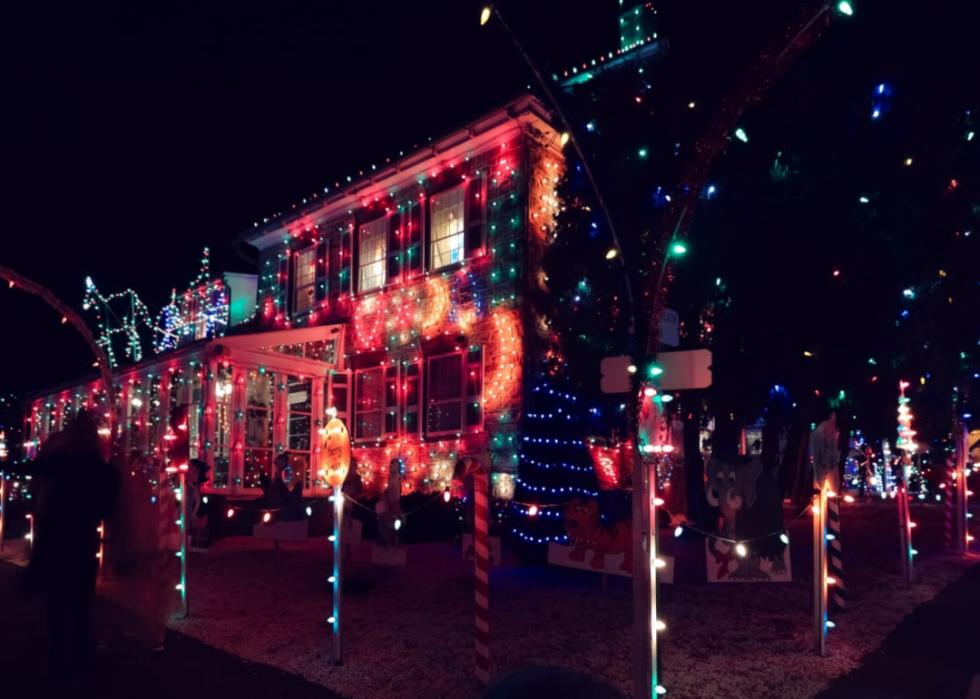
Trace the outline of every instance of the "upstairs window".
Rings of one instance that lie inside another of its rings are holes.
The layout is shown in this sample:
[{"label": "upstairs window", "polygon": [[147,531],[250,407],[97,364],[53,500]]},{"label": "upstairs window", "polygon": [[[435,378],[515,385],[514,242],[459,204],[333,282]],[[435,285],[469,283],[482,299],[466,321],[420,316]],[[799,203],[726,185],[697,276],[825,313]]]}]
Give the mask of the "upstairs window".
[{"label": "upstairs window", "polygon": [[430,269],[435,270],[463,261],[465,254],[464,215],[465,202],[464,195],[464,184],[431,197]]},{"label": "upstairs window", "polygon": [[380,288],[386,283],[386,230],[387,218],[383,217],[360,227],[359,246],[359,264],[358,289],[361,293]]},{"label": "upstairs window", "polygon": [[316,273],[315,246],[295,252],[293,259],[294,303],[293,308],[295,313],[302,313],[310,311],[314,307]]}]

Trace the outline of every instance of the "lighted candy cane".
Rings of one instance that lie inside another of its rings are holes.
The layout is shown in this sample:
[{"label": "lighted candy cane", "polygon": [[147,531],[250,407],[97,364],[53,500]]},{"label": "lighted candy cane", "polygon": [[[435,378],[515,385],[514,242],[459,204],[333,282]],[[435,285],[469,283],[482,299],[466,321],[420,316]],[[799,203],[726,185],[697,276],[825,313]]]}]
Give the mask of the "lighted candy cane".
[{"label": "lighted candy cane", "polygon": [[828,565],[832,587],[831,601],[838,610],[846,609],[845,594],[843,579],[842,543],[841,541],[839,497],[829,497],[828,502],[828,526],[829,554]]},{"label": "lighted candy cane", "polygon": [[341,621],[343,578],[343,553],[342,542],[344,499],[342,492],[342,487],[350,467],[351,451],[350,435],[344,423],[336,417],[336,408],[330,408],[327,413],[331,420],[319,431],[321,438],[319,476],[325,479],[334,491],[331,497],[334,505],[334,525],[333,532],[329,539],[333,545],[333,571],[328,581],[332,586],[333,614],[328,618],[333,634],[334,663],[340,664],[343,658],[342,649]]},{"label": "lighted candy cane", "polygon": [[480,685],[485,687],[489,684],[490,672],[490,648],[489,579],[490,567],[488,525],[489,515],[489,481],[486,467],[475,458],[465,457],[462,461],[464,470],[456,476],[465,482],[466,476],[472,476],[474,485],[474,533],[475,589],[475,676]]},{"label": "lighted candy cane", "polygon": [[943,507],[944,513],[944,546],[947,548],[953,548],[955,544],[953,533],[953,525],[954,517],[953,512],[958,500],[958,493],[954,492],[955,485],[959,471],[958,454],[951,459],[947,459],[946,466],[947,466],[944,481],[941,487],[944,491]]}]

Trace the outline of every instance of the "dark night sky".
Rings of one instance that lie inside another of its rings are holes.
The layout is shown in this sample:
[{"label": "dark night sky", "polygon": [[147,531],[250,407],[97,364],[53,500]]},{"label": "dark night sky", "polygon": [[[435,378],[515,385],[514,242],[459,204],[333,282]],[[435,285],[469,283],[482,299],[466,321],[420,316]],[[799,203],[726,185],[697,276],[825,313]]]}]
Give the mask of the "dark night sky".
[{"label": "dark night sky", "polygon": [[[347,1],[329,2],[126,3],[80,7],[34,4],[22,17],[8,17],[4,162],[9,177],[2,201],[4,225],[0,261],[49,286],[65,300],[80,307],[85,274],[91,274],[104,292],[132,285],[156,312],[173,286],[183,288],[196,273],[201,246],[211,245],[216,270],[251,271],[229,243],[251,223],[346,175],[457,126],[524,90],[531,79],[500,29],[478,27],[479,3],[458,0],[419,3]],[[705,0],[663,0],[660,33],[671,41],[672,62],[691,84],[692,95],[714,88],[796,10],[787,2],[718,3]],[[71,378],[92,361],[80,341],[33,299],[4,290],[0,295],[0,312],[7,319],[0,391],[34,388]],[[538,0],[500,3],[512,26],[547,73],[616,46],[616,1],[577,2]],[[854,41],[857,32],[896,55],[869,50],[867,71],[903,55],[942,49],[941,32],[925,33],[919,42],[887,41],[894,15],[908,16],[899,2],[856,2],[860,16],[822,41]],[[827,52],[827,70],[845,69]]]}]

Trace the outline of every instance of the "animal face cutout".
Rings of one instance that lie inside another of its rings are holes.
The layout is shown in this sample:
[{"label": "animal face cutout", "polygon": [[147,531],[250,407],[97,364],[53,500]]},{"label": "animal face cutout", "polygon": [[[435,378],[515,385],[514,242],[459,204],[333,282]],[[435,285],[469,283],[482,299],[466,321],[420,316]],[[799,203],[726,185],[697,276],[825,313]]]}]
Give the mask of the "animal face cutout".
[{"label": "animal face cutout", "polygon": [[732,512],[750,508],[756,503],[756,483],[763,470],[762,462],[756,459],[746,464],[722,462],[713,456],[707,465],[706,497],[710,505]]}]

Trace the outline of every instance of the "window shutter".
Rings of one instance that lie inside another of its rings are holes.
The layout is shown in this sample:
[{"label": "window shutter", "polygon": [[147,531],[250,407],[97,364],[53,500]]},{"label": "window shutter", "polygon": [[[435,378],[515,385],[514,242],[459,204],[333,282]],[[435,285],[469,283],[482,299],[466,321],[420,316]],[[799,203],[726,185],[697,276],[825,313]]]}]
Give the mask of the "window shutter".
[{"label": "window shutter", "polygon": [[472,257],[484,244],[484,238],[486,211],[486,180],[482,175],[469,180],[466,190],[467,197],[465,215],[466,230],[465,247],[465,254],[467,258]]},{"label": "window shutter", "polygon": [[425,204],[411,199],[406,205],[407,209],[402,217],[405,226],[404,237],[406,256],[405,264],[406,276],[410,278],[421,275],[423,268],[423,254],[424,210]]},{"label": "window shutter", "polygon": [[278,292],[279,302],[279,310],[283,315],[288,316],[291,311],[289,303],[291,296],[291,279],[292,277],[290,267],[292,263],[292,257],[290,253],[282,257],[279,262]]},{"label": "window shutter", "polygon": [[315,298],[317,302],[317,306],[328,297],[330,290],[330,250],[329,241],[325,238],[316,246],[316,276],[315,281],[316,287]]},{"label": "window shutter", "polygon": [[343,229],[340,233],[339,238],[340,242],[337,268],[338,272],[338,288],[341,294],[349,294],[351,291],[351,282],[353,274],[355,253],[353,249],[353,237],[352,233],[355,229],[354,221],[351,220],[344,224]]}]

